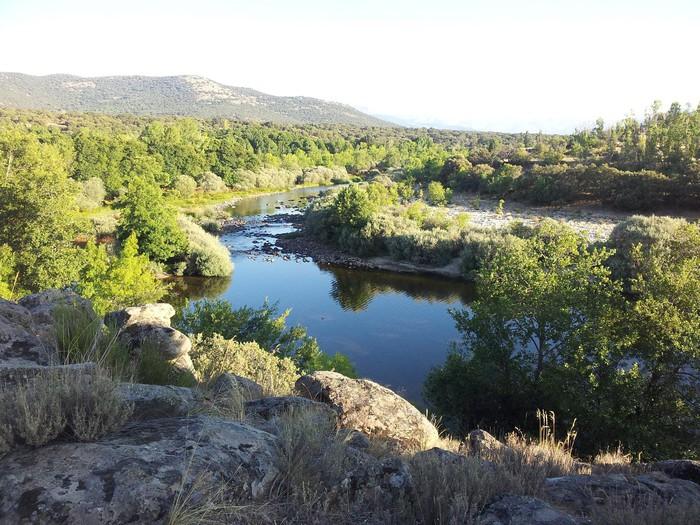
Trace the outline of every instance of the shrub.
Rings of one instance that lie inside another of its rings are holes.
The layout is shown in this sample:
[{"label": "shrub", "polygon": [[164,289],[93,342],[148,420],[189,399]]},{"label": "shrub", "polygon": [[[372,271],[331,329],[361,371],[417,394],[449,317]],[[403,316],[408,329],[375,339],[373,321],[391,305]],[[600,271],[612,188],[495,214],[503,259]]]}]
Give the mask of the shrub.
[{"label": "shrub", "polygon": [[329,356],[321,351],[316,340],[308,335],[302,326],[287,327],[286,320],[291,310],[279,313],[277,304],[264,303],[260,308],[243,307],[235,310],[226,300],[196,302],[191,309],[183,312],[181,318],[176,322],[179,329],[186,333],[208,336],[219,334],[225,338],[245,342],[255,342],[265,350],[278,356],[291,358],[301,371],[308,372],[318,370],[335,370],[351,377],[356,374],[348,358],[339,354]]},{"label": "shrub", "polygon": [[661,217],[653,216],[634,216],[617,224],[612,231],[608,240],[607,245],[616,251],[610,259],[609,263],[616,277],[629,278],[635,275],[640,269],[633,256],[635,247],[639,246],[642,257],[647,257],[652,249],[659,250],[672,255],[678,259],[693,256],[700,256],[700,229],[697,225],[689,224],[686,220],[681,218]]},{"label": "shrub", "polygon": [[447,189],[447,191],[440,182],[434,181],[428,184],[428,194],[427,198],[429,203],[436,206],[442,206],[446,205],[449,201],[451,197],[451,190]]},{"label": "shrub", "polygon": [[0,428],[6,429],[0,437],[5,443],[6,450],[16,443],[35,447],[43,445],[60,437],[83,441],[92,441],[123,425],[131,414],[132,407],[123,401],[116,391],[116,385],[109,374],[98,368],[93,372],[68,372],[59,368],[49,370],[19,384],[0,388]]},{"label": "shrub", "polygon": [[142,384],[163,385],[170,385],[186,387],[192,387],[196,385],[197,381],[191,371],[183,369],[177,366],[173,362],[164,359],[159,349],[156,345],[147,342],[141,345],[138,355],[134,357],[136,358],[135,368],[135,381]]},{"label": "shrub", "polygon": [[281,357],[263,349],[255,342],[239,342],[216,334],[208,336],[200,334],[193,338],[193,345],[190,356],[198,376],[202,382],[207,383],[215,379],[223,372],[228,372],[248,378],[260,384],[263,388],[266,395],[287,395],[292,392],[299,373],[293,361],[287,357]]},{"label": "shrub", "polygon": [[194,178],[186,175],[180,175],[175,178],[173,185],[173,191],[180,197],[185,199],[191,197],[194,193],[197,187],[197,183]]},{"label": "shrub", "polygon": [[466,279],[474,279],[478,271],[499,251],[505,249],[511,244],[519,242],[517,237],[495,229],[485,230],[475,230],[467,231],[463,239],[463,248],[460,255],[460,266],[462,274]]},{"label": "shrub", "polygon": [[186,217],[180,216],[178,220],[178,224],[187,237],[188,245],[186,256],[186,265],[185,274],[190,275],[195,275],[209,277],[223,277],[231,275],[233,271],[233,266],[230,253],[226,247],[222,245],[216,237],[204,231],[204,229]]},{"label": "shrub", "polygon": [[209,193],[219,193],[223,192],[227,190],[227,186],[221,178],[215,174],[211,172],[206,172],[199,177],[198,182],[200,187],[204,192]]}]

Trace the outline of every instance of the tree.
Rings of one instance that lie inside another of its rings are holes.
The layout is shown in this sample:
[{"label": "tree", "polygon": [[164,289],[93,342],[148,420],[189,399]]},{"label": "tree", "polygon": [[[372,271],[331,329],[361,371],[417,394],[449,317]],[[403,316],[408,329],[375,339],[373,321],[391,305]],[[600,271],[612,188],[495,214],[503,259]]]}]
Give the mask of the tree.
[{"label": "tree", "polygon": [[18,129],[0,129],[0,243],[9,246],[14,253],[15,270],[18,276],[18,284],[22,289],[33,290],[64,286],[74,280],[78,269],[76,254],[78,249],[73,242],[80,230],[76,215],[75,197],[79,186],[68,178],[64,157],[53,145],[42,143],[33,135]]},{"label": "tree", "polygon": [[177,225],[176,212],[165,202],[162,192],[158,186],[142,177],[135,177],[129,185],[127,193],[120,201],[121,215],[117,229],[118,239],[123,242],[131,235],[135,234],[141,252],[154,261],[165,262],[184,252],[187,247],[187,241],[184,234]]},{"label": "tree", "polygon": [[426,397],[439,411],[457,422],[457,426],[464,431],[479,425],[495,426],[501,429],[526,428],[528,414],[532,416],[537,408],[558,409],[562,406],[556,387],[559,368],[573,361],[578,350],[583,347],[592,355],[603,355],[608,349],[606,335],[611,332],[617,321],[612,306],[620,295],[620,286],[610,279],[610,272],[604,264],[610,253],[605,250],[590,250],[585,239],[569,229],[549,221],[526,233],[526,240],[503,245],[477,273],[477,299],[468,310],[452,311],[463,338],[461,346],[454,348],[445,366],[432,371],[426,383]]},{"label": "tree", "polygon": [[92,241],[88,243],[83,254],[85,263],[80,273],[78,291],[82,296],[91,300],[96,312],[103,314],[109,311],[135,305],[156,302],[163,296],[167,288],[156,276],[147,257],[138,253],[138,242],[135,234],[131,234],[125,241],[118,256],[109,256],[104,245],[97,245]]},{"label": "tree", "polygon": [[428,194],[427,198],[430,204],[437,206],[443,206],[447,204],[451,197],[451,190],[446,190],[441,183],[437,181],[433,181],[428,184]]}]

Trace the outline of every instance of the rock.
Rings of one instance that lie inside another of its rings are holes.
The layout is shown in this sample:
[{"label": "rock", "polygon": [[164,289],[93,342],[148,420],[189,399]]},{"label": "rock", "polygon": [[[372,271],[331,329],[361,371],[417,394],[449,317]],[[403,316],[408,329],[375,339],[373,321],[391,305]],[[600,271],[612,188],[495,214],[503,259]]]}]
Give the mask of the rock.
[{"label": "rock", "polygon": [[588,514],[591,508],[597,504],[602,504],[609,500],[623,499],[629,502],[643,501],[649,503],[655,500],[685,504],[700,501],[700,485],[690,481],[670,478],[659,472],[642,475],[637,477],[623,474],[593,475],[578,475],[549,478],[545,481],[544,492],[548,500],[560,507],[566,508],[577,514],[581,513]]},{"label": "rock", "polygon": [[333,485],[329,493],[329,501],[349,501],[354,503],[371,502],[379,508],[385,507],[390,508],[397,502],[406,498],[413,501],[415,490],[412,476],[405,462],[399,458],[386,458],[381,460],[355,448],[347,448],[343,464],[347,465],[339,481]]},{"label": "rock", "polygon": [[509,447],[502,443],[489,433],[482,430],[474,430],[469,433],[464,441],[460,445],[460,452],[472,456],[490,458],[492,455],[502,453],[511,450]]},{"label": "rock", "polygon": [[78,523],[83,524],[164,523],[178,493],[194,504],[201,502],[205,492],[219,489],[223,483],[236,498],[257,498],[267,494],[277,473],[274,463],[274,438],[268,434],[239,423],[216,418],[196,417],[154,420],[132,424],[121,431],[95,443],[59,443],[32,450],[11,453],[0,461],[0,523]]},{"label": "rock", "polygon": [[45,345],[34,333],[36,329],[30,312],[24,307],[9,301],[0,299],[0,365],[11,366],[25,366],[48,365],[56,355],[52,345]]},{"label": "rock", "polygon": [[395,443],[403,449],[423,449],[437,442],[439,437],[437,430],[419,411],[408,402],[390,390],[372,381],[364,379],[351,379],[335,372],[316,372],[299,379],[296,383],[296,390],[301,395],[327,404],[338,413],[340,427],[358,430],[370,436],[385,439]]},{"label": "rock", "polygon": [[525,496],[505,495],[486,506],[478,518],[478,524],[483,525],[576,525],[580,522],[571,516],[553,508],[540,499]]},{"label": "rock", "polygon": [[343,442],[346,446],[361,450],[366,450],[370,448],[371,443],[368,437],[363,433],[359,431],[355,430],[346,430],[341,430]]},{"label": "rock", "polygon": [[215,396],[219,396],[226,395],[234,391],[241,393],[246,399],[257,399],[263,397],[263,390],[262,386],[250,379],[227,372],[224,372],[218,376],[216,380],[211,384],[210,389]]},{"label": "rock", "polygon": [[192,347],[190,339],[185,335],[177,330],[167,326],[137,323],[129,326],[124,330],[120,336],[120,340],[133,350],[140,350],[145,345],[153,345],[158,351],[164,360],[175,360],[188,354]]},{"label": "rock", "polygon": [[54,373],[79,376],[86,374],[94,374],[98,371],[95,363],[79,363],[66,365],[52,366],[28,365],[16,366],[0,364],[0,386],[5,385],[11,385],[24,382],[43,373]]},{"label": "rock", "polygon": [[434,461],[442,464],[449,463],[457,464],[461,465],[474,460],[470,460],[467,456],[437,447],[432,447],[434,448],[419,452],[414,455],[414,459],[419,461],[422,460]]},{"label": "rock", "polygon": [[700,461],[690,460],[667,460],[653,463],[647,466],[651,469],[650,470],[662,472],[671,478],[675,478],[687,480],[700,484]]},{"label": "rock", "polygon": [[90,301],[69,290],[51,289],[23,297],[17,302],[31,313],[34,326],[34,332],[41,342],[48,347],[54,347],[56,342],[55,322],[54,317],[57,310],[61,308],[67,308],[74,309],[85,318],[97,323],[101,322],[94,310]]},{"label": "rock", "polygon": [[157,418],[186,416],[201,406],[204,397],[197,390],[183,387],[140,384],[123,383],[118,386],[117,391],[120,397],[125,401],[133,405],[134,409],[132,419],[136,420],[159,419]]},{"label": "rock", "polygon": [[337,427],[337,413],[323,403],[316,402],[305,398],[293,396],[285,397],[268,397],[246,402],[244,408],[246,418],[255,426],[271,433],[277,432],[276,424],[280,416],[293,411],[306,410],[312,410],[318,413],[319,417],[329,420],[332,427]]},{"label": "rock", "polygon": [[131,307],[108,313],[105,317],[105,324],[120,329],[139,323],[164,326],[171,327],[170,319],[176,314],[175,310],[170,304],[164,303],[156,303],[133,307]]}]

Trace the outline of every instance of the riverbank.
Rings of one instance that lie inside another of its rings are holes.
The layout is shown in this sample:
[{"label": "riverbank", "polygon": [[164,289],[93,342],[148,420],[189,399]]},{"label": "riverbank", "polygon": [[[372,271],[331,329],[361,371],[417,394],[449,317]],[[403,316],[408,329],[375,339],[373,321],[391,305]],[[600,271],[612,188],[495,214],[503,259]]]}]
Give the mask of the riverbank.
[{"label": "riverbank", "polygon": [[433,275],[454,279],[458,279],[462,277],[459,264],[459,259],[455,259],[445,266],[437,267],[417,264],[406,261],[398,261],[386,256],[364,258],[346,253],[333,246],[321,242],[304,233],[302,223],[302,229],[291,234],[282,234],[277,237],[274,244],[267,244],[262,248],[271,255],[308,258],[318,264],[334,265],[352,269],[373,270],[379,270],[403,273]]}]

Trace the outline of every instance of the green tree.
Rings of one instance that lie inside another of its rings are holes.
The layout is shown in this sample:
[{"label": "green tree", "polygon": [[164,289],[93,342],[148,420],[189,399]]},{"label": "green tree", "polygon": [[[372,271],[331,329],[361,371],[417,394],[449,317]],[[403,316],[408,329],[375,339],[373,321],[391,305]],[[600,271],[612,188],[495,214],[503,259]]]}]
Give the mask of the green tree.
[{"label": "green tree", "polygon": [[107,252],[105,245],[97,245],[92,241],[88,243],[83,254],[85,263],[81,271],[77,290],[82,296],[91,300],[96,312],[103,314],[112,310],[142,304],[156,302],[165,294],[167,287],[156,277],[146,256],[138,254],[138,242],[135,234],[131,234],[125,241],[118,256],[110,256]]},{"label": "green tree", "polygon": [[10,129],[0,129],[0,243],[9,246],[14,253],[18,284],[22,289],[33,290],[64,286],[74,280],[78,269],[76,254],[78,249],[73,242],[80,230],[76,217],[75,199],[79,186],[68,178],[64,157],[53,145],[41,143],[35,136],[18,128]]},{"label": "green tree", "polygon": [[17,276],[15,272],[15,258],[11,248],[6,245],[0,245],[0,299],[11,299],[16,295],[15,282]]},{"label": "green tree", "polygon": [[446,205],[449,201],[451,197],[451,190],[446,190],[441,183],[437,181],[433,181],[428,184],[428,194],[427,198],[429,203],[436,206],[442,206]]},{"label": "green tree", "polygon": [[122,243],[130,236],[135,233],[141,253],[146,254],[152,261],[165,262],[184,252],[187,247],[187,241],[184,234],[178,226],[175,210],[168,206],[159,187],[152,182],[140,177],[135,177],[129,185],[127,193],[120,201],[121,214],[117,229],[117,236]]},{"label": "green tree", "polygon": [[[426,397],[440,412],[455,420],[459,429],[464,431],[479,425],[510,429],[527,427],[527,415],[532,416],[537,408],[560,409],[563,404],[557,395],[557,380],[560,368],[575,361],[576,353],[584,347],[588,357],[605,356],[609,350],[608,337],[618,322],[613,306],[620,296],[620,286],[610,279],[610,271],[604,264],[610,253],[605,250],[589,249],[586,240],[573,231],[549,221],[530,231],[526,239],[506,244],[492,253],[491,257],[477,273],[477,300],[467,309],[452,312],[463,338],[462,346],[454,348],[445,366],[432,371],[426,383]],[[560,414],[570,418],[576,414]]]}]

